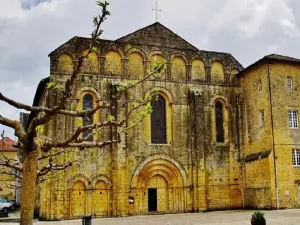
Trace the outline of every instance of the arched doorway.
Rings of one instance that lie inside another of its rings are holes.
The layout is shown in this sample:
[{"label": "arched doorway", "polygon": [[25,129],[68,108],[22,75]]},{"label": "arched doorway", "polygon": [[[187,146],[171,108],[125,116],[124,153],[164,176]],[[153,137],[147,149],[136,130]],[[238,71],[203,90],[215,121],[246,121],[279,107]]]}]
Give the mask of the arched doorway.
[{"label": "arched doorway", "polygon": [[94,216],[99,217],[104,217],[109,215],[109,191],[107,185],[104,181],[100,180],[95,185],[93,192],[93,212]]},{"label": "arched doorway", "polygon": [[243,206],[243,204],[242,191],[238,189],[233,189],[232,191],[231,189],[230,196],[231,204],[231,208],[236,209],[241,209]]},{"label": "arched doorway", "polygon": [[86,187],[83,181],[76,181],[73,185],[70,191],[70,214],[71,218],[76,218],[80,217],[85,216],[86,210]]},{"label": "arched doorway", "polygon": [[164,159],[154,159],[154,160],[144,163],[141,168],[135,171],[136,175],[133,175],[131,185],[131,192],[135,197],[134,210],[134,214],[138,214],[152,212],[181,212],[185,210],[185,190],[183,178],[181,171],[173,163],[168,160]]},{"label": "arched doorway", "polygon": [[168,207],[169,206],[168,201],[168,183],[166,179],[161,175],[160,174],[156,174],[148,180],[147,184],[148,192],[148,211],[151,211],[166,212],[169,210]]}]

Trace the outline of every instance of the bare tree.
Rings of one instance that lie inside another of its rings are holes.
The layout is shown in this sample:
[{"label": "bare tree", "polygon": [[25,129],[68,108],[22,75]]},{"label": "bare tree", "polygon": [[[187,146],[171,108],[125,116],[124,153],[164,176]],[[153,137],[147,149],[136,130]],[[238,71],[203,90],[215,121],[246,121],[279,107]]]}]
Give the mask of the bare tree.
[{"label": "bare tree", "polygon": [[[41,105],[33,106],[27,105],[13,100],[6,96],[0,92],[0,100],[7,103],[13,107],[27,111],[31,113],[31,118],[28,123],[27,129],[23,128],[22,124],[18,121],[10,119],[0,114],[0,124],[14,129],[15,135],[18,139],[16,146],[19,150],[22,159],[22,163],[17,160],[8,159],[4,157],[0,158],[0,165],[11,168],[18,172],[18,179],[22,180],[21,211],[20,225],[31,225],[33,222],[34,207],[37,194],[37,188],[38,182],[47,179],[47,174],[65,170],[73,165],[76,160],[71,160],[61,163],[55,158],[65,155],[69,155],[76,151],[86,151],[92,147],[103,148],[108,145],[120,143],[122,134],[140,122],[148,114],[152,112],[150,103],[151,97],[137,100],[128,100],[129,109],[121,119],[117,120],[113,115],[108,116],[107,120],[97,123],[92,123],[88,125],[78,126],[73,134],[65,140],[61,140],[43,135],[44,124],[45,125],[54,118],[61,115],[70,116],[74,118],[90,118],[102,107],[99,103],[92,109],[77,111],[72,110],[68,103],[75,88],[74,85],[77,75],[81,73],[83,63],[90,53],[97,50],[94,46],[103,32],[100,28],[102,24],[110,13],[107,9],[109,3],[105,1],[97,1],[97,5],[101,8],[101,13],[93,19],[95,29],[91,35],[90,46],[87,53],[80,56],[78,61],[74,66],[72,74],[66,80],[63,84],[57,84],[50,81],[45,89],[44,94],[56,94],[60,98],[56,105],[49,107]],[[123,84],[118,85],[115,90],[110,101],[106,107],[114,107],[115,102],[135,92],[136,87],[147,79],[156,74],[162,73],[165,69],[165,62],[159,62],[153,65],[153,71],[147,71],[147,74],[137,81],[129,81]],[[93,135],[94,132],[105,132],[105,127],[110,127],[115,130],[115,134],[106,140],[98,141],[88,141],[89,135]],[[81,135],[86,131],[88,135]]]}]

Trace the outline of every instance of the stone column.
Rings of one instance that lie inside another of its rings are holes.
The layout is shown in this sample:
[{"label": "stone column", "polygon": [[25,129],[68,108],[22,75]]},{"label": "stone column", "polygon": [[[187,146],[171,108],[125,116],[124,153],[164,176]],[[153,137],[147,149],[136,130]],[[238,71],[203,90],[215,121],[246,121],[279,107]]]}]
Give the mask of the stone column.
[{"label": "stone column", "polygon": [[99,71],[100,75],[103,75],[105,71],[104,72],[105,62],[105,58],[107,57],[103,56],[99,56],[98,58],[99,62]]},{"label": "stone column", "polygon": [[127,77],[128,76],[127,72],[128,74],[127,70],[128,58],[122,58],[122,70],[123,74],[122,72],[122,77]]},{"label": "stone column", "polygon": [[211,81],[211,66],[206,66],[205,69],[206,78],[206,82],[210,83]]},{"label": "stone column", "polygon": [[224,68],[224,72],[225,78],[223,79],[225,79],[224,83],[229,84],[230,84],[230,74],[231,76],[229,68]]},{"label": "stone column", "polygon": [[58,70],[57,66],[59,61],[58,59],[54,59],[52,60],[51,58],[50,63],[50,74],[54,74],[58,73],[57,68]]},{"label": "stone column", "polygon": [[148,60],[144,60],[144,76],[145,76],[149,75],[147,74],[147,70],[151,69],[150,68],[150,61]]},{"label": "stone column", "polygon": [[171,62],[167,62],[166,65],[167,66],[166,71],[166,78],[164,79],[168,80],[172,80],[172,76],[171,72],[172,68],[172,63]]},{"label": "stone column", "polygon": [[191,74],[192,64],[186,64],[186,80],[187,82],[191,81]]}]

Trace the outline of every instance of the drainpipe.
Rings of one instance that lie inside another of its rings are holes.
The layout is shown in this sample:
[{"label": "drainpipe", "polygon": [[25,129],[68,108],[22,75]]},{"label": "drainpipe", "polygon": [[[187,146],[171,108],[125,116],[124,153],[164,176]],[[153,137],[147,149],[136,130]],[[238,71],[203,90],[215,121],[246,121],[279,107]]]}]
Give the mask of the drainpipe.
[{"label": "drainpipe", "polygon": [[273,154],[274,172],[275,182],[276,200],[276,205],[277,211],[279,208],[279,199],[278,194],[279,196],[278,189],[278,181],[277,172],[276,157],[277,159],[275,147],[274,130],[274,124],[273,115],[272,98],[271,80],[270,77],[270,65],[273,63],[267,62],[268,72],[268,77],[269,95],[270,112],[271,116],[271,124],[272,142],[272,150]]}]

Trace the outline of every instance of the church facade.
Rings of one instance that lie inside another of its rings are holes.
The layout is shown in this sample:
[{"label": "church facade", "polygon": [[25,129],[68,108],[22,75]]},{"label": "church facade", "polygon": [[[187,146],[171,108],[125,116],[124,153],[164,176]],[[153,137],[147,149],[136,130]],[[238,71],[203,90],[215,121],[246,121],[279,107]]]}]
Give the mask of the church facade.
[{"label": "church facade", "polygon": [[[263,101],[259,107],[255,103],[255,92],[248,86],[253,83],[260,85],[256,76],[248,75],[254,68],[245,69],[231,54],[199,50],[159,23],[155,23],[114,41],[100,40],[96,43],[97,51],[91,53],[83,65],[83,69],[76,81],[76,90],[68,104],[74,111],[93,107],[97,103],[104,106],[91,118],[95,122],[101,122],[114,113],[115,117],[122,117],[129,109],[128,104],[118,100],[115,110],[105,107],[110,100],[111,89],[113,85],[139,79],[144,76],[154,62],[165,60],[167,65],[166,71],[159,77],[152,77],[139,86],[132,97],[136,99],[158,93],[157,100],[152,102],[153,113],[122,137],[122,143],[101,149],[93,148],[76,155],[78,162],[68,170],[48,178],[39,185],[39,196],[38,201],[40,218],[48,220],[78,218],[87,215],[98,217],[138,215],[156,212],[161,213],[197,212],[209,210],[234,209],[247,207],[266,208],[275,208],[280,200],[283,207],[297,207],[297,175],[293,169],[291,156],[289,161],[290,173],[296,174],[293,178],[284,179],[287,184],[293,179],[292,184],[278,192],[278,179],[273,179],[274,165],[273,144],[265,141],[264,135],[272,135],[267,128],[259,134],[253,123],[257,120],[256,109],[262,116],[262,109],[268,119],[268,102]],[[87,38],[75,37],[50,53],[50,80],[58,83],[63,82],[72,71],[80,55],[86,52],[91,41]],[[63,116],[58,116],[47,125],[45,131],[48,136],[66,138],[84,121]],[[98,141],[110,137],[112,131],[108,129],[103,132],[94,134],[91,140]],[[40,104],[54,105],[57,97],[49,95],[40,97]],[[288,192],[289,197],[291,204],[283,204]],[[268,98],[268,91],[260,96]],[[267,121],[264,126],[269,127]]]}]

